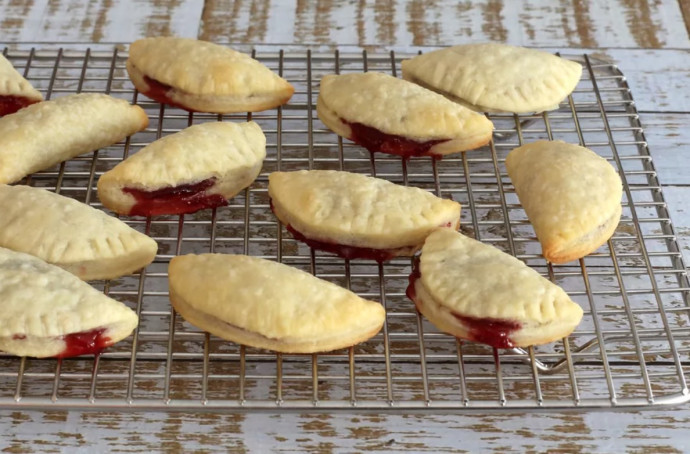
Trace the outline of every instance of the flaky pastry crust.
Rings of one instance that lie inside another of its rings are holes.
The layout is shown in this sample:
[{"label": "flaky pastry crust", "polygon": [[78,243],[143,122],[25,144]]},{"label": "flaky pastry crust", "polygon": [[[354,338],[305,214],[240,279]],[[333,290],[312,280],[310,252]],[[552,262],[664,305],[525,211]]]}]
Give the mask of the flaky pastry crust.
[{"label": "flaky pastry crust", "polygon": [[20,74],[15,69],[9,61],[2,55],[0,55],[0,96],[15,96],[28,99],[34,102],[39,102],[43,100],[42,94],[38,91]]},{"label": "flaky pastry crust", "polygon": [[351,346],[372,337],[381,329],[386,313],[379,303],[365,300],[345,289],[300,270],[275,262],[242,255],[204,254],[173,257],[169,269],[170,298],[175,309],[190,323],[222,338],[255,347],[290,353],[308,353],[328,351]]},{"label": "flaky pastry crust", "polygon": [[182,131],[157,140],[135,153],[101,176],[98,183],[98,194],[100,199],[107,208],[127,216],[136,202],[131,194],[123,192],[123,188],[133,188],[145,191],[151,191],[198,182],[211,178],[216,178],[215,184],[207,190],[207,194],[220,194],[228,200],[254,181],[261,169],[266,153],[266,139],[259,125],[254,122],[239,123],[223,122],[210,122],[192,126]]},{"label": "flaky pastry crust", "polygon": [[469,107],[482,112],[507,112],[518,113],[539,112],[558,108],[558,104],[574,90],[582,75],[582,65],[543,51],[495,43],[477,43],[450,47],[423,54],[402,62],[402,78],[444,95]]},{"label": "flaky pastry crust", "polygon": [[437,227],[445,225],[457,229],[460,221],[460,204],[454,201],[440,198],[420,188],[402,186],[380,179],[343,171],[313,170],[303,170],[292,172],[274,172],[269,175],[269,191],[275,214],[283,224],[288,224],[308,238],[320,241],[363,248],[383,249],[410,248],[399,253],[413,254],[422,244],[427,235]]},{"label": "flaky pastry crust", "polygon": [[442,155],[477,148],[486,144],[491,140],[493,125],[486,117],[454,103],[435,93],[397,78],[381,73],[369,72],[324,76],[321,81],[321,87],[317,103],[317,113],[322,122],[337,134],[347,138],[352,138],[351,128],[346,122],[363,124],[388,134],[400,136],[419,142],[438,140],[445,141],[431,147],[429,154]]},{"label": "flaky pastry crust", "polygon": [[0,204],[2,211],[0,218],[0,246],[33,255],[69,271],[84,280],[101,279],[111,279],[131,273],[144,267],[154,260],[157,250],[157,244],[153,239],[135,230],[116,218],[75,200],[41,189],[25,186],[0,185]]},{"label": "flaky pastry crust", "polygon": [[266,110],[286,103],[294,92],[294,87],[262,64],[247,55],[217,44],[193,39],[169,37],[157,37],[138,40],[131,44],[126,67],[132,82],[139,91],[146,93],[151,89],[144,76],[171,87],[165,94],[175,103],[189,110],[204,112],[225,113]]},{"label": "flaky pastry crust", "polygon": [[127,101],[102,94],[89,93],[71,95],[31,105],[13,114],[0,118],[0,183],[14,183],[32,173],[49,168],[56,164],[82,154],[116,143],[148,126],[148,118],[143,110],[138,106],[130,105]]},{"label": "flaky pastry crust", "polygon": [[587,148],[559,141],[539,141],[516,148],[506,157],[506,168],[520,200],[541,244],[544,257],[552,263],[563,263],[578,259],[594,251],[613,235],[621,216],[622,182],[617,172],[606,160]]},{"label": "flaky pastry crust", "polygon": [[66,346],[63,336],[104,328],[103,335],[110,339],[109,343],[115,343],[130,335],[138,323],[138,316],[125,305],[110,298],[62,269],[29,255],[0,248],[0,350],[20,356],[49,357],[60,355]]},{"label": "flaky pastry crust", "polygon": [[509,336],[513,345],[522,347],[547,343],[564,337],[571,333],[580,322],[583,312],[579,305],[572,301],[563,290],[517,259],[491,246],[469,238],[449,229],[438,229],[428,237],[422,249],[419,264],[421,276],[415,283],[416,298],[415,302],[420,312],[441,330],[462,338],[471,338],[468,328],[451,313],[478,319],[505,320],[518,323],[520,327]]}]

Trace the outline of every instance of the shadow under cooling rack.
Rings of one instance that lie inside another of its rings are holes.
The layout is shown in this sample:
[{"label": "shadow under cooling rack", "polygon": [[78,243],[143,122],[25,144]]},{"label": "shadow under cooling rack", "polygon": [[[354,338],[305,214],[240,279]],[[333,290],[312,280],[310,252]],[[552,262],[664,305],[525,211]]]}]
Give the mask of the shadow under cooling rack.
[{"label": "shadow under cooling rack", "polygon": [[[125,72],[126,52],[116,50],[40,49],[19,45],[2,52],[47,99],[78,92],[104,92],[141,105],[151,118],[150,127],[125,141],[36,174],[21,182],[55,191],[103,210],[94,192],[98,176],[157,138],[201,122],[255,120],[267,136],[267,157],[258,180],[224,207],[184,216],[124,219],[129,225],[153,237],[160,245],[156,260],[140,274],[92,284],[136,310],[141,322],[134,335],[96,357],[37,360],[0,355],[0,408],[183,409],[299,409],[352,410],[642,407],[690,401],[686,381],[690,335],[687,275],[629,88],[617,66],[582,55],[566,55],[584,66],[583,77],[574,93],[555,110],[535,115],[490,115],[496,129],[491,145],[436,161],[426,158],[402,159],[369,152],[335,135],[318,120],[314,109],[320,78],[325,74],[380,70],[398,76],[400,61],[410,55],[353,53],[263,52],[252,55],[295,85],[295,95],[287,106],[255,114],[233,115],[192,114],[156,103],[136,93]],[[584,308],[584,320],[572,335],[561,341],[525,350],[499,350],[447,336],[421,317],[404,294],[411,260],[399,258],[381,265],[363,260],[346,261],[311,249],[292,239],[271,213],[267,193],[267,175],[274,170],[339,169],[373,175],[402,184],[417,186],[462,203],[462,232],[514,255],[562,287]],[[168,303],[167,264],[175,254],[211,252],[251,254],[301,268],[384,304],[388,315],[383,331],[370,340],[349,349],[316,355],[286,355],[237,345],[203,333],[178,317]],[[610,161],[624,180],[623,215],[617,231],[604,247],[577,262],[552,266],[544,261],[539,244],[505,172],[504,158],[515,146],[541,139],[562,140],[587,146]]]}]

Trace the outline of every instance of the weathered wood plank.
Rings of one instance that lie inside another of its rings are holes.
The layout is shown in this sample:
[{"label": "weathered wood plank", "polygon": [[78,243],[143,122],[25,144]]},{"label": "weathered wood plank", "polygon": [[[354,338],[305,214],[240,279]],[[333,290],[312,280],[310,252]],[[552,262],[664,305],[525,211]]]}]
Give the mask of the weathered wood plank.
[{"label": "weathered wood plank", "polygon": [[616,63],[628,80],[638,111],[643,112],[690,112],[690,92],[687,88],[687,82],[690,78],[690,51],[684,50],[669,50],[659,51],[635,49],[609,49],[603,51],[603,55]]},{"label": "weathered wood plank", "polygon": [[690,122],[690,113],[642,113],[641,120],[645,134],[661,184],[665,186],[678,185],[690,185],[690,153],[688,153],[688,144],[690,144],[690,130],[688,126]]},{"label": "weathered wood plank", "polygon": [[266,44],[290,43],[377,46],[420,46],[447,45],[464,42],[494,40],[529,46],[590,47],[690,48],[690,42],[679,4],[674,0],[617,0],[613,2],[599,2],[531,0],[523,2],[485,0],[476,2],[445,0],[362,0],[355,2],[336,0],[269,2],[254,0],[178,0],[167,2],[156,0],[96,1],[76,0],[46,1],[0,0],[1,22],[0,42],[18,41],[75,42],[125,42],[156,34],[195,36],[218,42],[252,42]]},{"label": "weathered wood plank", "polygon": [[0,42],[25,41],[54,42],[129,42],[141,37],[159,35],[173,35],[191,37],[197,37],[203,4],[197,0],[175,0],[170,2],[155,0],[131,0],[123,1],[103,0],[91,1],[87,0],[35,1],[0,0]]},{"label": "weathered wood plank", "polygon": [[3,413],[4,428],[0,448],[7,452],[37,452],[75,450],[90,452],[196,451],[226,449],[236,452],[370,452],[374,451],[421,452],[634,452],[680,453],[690,450],[690,440],[684,435],[690,422],[690,411],[657,410],[644,412],[550,413],[480,413],[464,415],[414,414],[300,414],[294,413],[272,414],[186,414],[144,413],[139,414],[62,412],[21,412]]}]

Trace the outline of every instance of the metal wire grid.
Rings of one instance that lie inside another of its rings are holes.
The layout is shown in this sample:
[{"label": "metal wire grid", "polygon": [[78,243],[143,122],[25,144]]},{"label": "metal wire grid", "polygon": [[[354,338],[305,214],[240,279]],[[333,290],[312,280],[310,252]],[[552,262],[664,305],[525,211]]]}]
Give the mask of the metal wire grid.
[{"label": "metal wire grid", "polygon": [[[104,92],[140,104],[152,118],[150,128],[120,143],[28,177],[23,183],[54,190],[101,209],[94,189],[99,175],[155,139],[204,121],[258,121],[267,136],[267,157],[259,179],[226,207],[190,215],[123,219],[130,225],[156,239],[160,248],[155,262],[137,275],[93,284],[111,296],[129,305],[140,315],[140,325],[131,337],[99,356],[56,360],[21,359],[0,354],[0,408],[164,409],[426,409],[642,407],[690,401],[685,377],[690,341],[687,275],[630,91],[623,75],[614,65],[579,55],[567,56],[584,64],[584,76],[577,89],[557,110],[535,115],[491,115],[497,128],[491,145],[438,161],[425,158],[406,160],[379,154],[372,156],[365,150],[336,136],[319,122],[314,110],[320,76],[331,73],[376,70],[398,75],[400,61],[408,55],[359,53],[265,52],[251,54],[294,84],[297,92],[289,104],[276,110],[244,115],[191,114],[154,103],[135,92],[124,71],[126,52],[66,49],[40,50],[20,45],[2,52],[48,99],[76,92]],[[516,256],[566,289],[585,309],[584,321],[567,340],[526,350],[499,350],[447,336],[420,317],[404,294],[411,261],[399,258],[382,265],[363,260],[347,261],[311,250],[291,237],[270,213],[266,187],[270,171],[326,167],[370,174],[402,184],[418,186],[463,203],[462,231]],[[384,304],[388,318],[381,333],[367,342],[345,350],[315,355],[287,355],[241,346],[213,337],[184,322],[169,306],[166,267],[172,255],[208,252],[248,253],[296,266]],[[547,264],[505,171],[504,156],[517,145],[540,139],[558,139],[585,145],[608,159],[620,172],[624,182],[623,219],[613,238],[595,253],[575,263],[554,266]]]}]

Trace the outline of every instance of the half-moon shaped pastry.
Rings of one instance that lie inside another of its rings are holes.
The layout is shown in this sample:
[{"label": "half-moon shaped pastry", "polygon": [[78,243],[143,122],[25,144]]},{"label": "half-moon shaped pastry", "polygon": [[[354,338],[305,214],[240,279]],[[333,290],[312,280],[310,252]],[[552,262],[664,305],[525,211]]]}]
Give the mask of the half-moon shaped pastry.
[{"label": "half-moon shaped pastry", "polygon": [[317,102],[317,113],[322,122],[337,134],[353,141],[373,152],[380,152],[403,156],[441,156],[481,147],[492,139],[493,123],[485,117],[448,100],[437,94],[416,85],[382,73],[369,72],[324,76],[321,81],[321,87]]},{"label": "half-moon shaped pastry", "polygon": [[542,253],[547,260],[553,263],[563,263],[578,259],[594,251],[612,236],[619,222],[621,215],[622,182],[617,172],[606,160],[587,148],[559,141],[539,141],[513,149],[506,158],[506,167],[521,203],[531,223],[542,246]]},{"label": "half-moon shaped pastry", "polygon": [[8,183],[17,182],[29,174],[49,168],[56,164],[74,157],[118,142],[130,135],[145,128],[148,124],[148,117],[140,107],[131,105],[126,101],[101,94],[90,93],[71,95],[29,106],[13,114],[0,118],[0,183]]},{"label": "half-moon shaped pastry", "polygon": [[0,219],[0,247],[30,254],[65,269],[84,280],[101,279],[111,279],[129,274],[144,267],[154,260],[157,250],[157,244],[153,239],[133,229],[121,221],[78,201],[41,189],[25,186],[0,185],[0,205],[2,212]]},{"label": "half-moon shaped pastry", "polygon": [[547,343],[568,336],[580,322],[584,311],[563,290],[517,259],[491,246],[469,238],[449,229],[438,229],[428,237],[422,249],[420,259],[411,276],[407,294],[414,302],[418,310],[439,329],[454,336],[487,344],[497,348],[525,347]]},{"label": "half-moon shaped pastry", "polygon": [[0,248],[0,350],[19,356],[44,357],[70,357],[85,354],[96,354],[105,348],[127,337],[137,327],[138,319],[136,313],[123,304],[106,296],[68,272],[29,255]]},{"label": "half-moon shaped pastry", "polygon": [[170,297],[173,306],[189,323],[224,339],[251,346],[289,353],[310,353],[328,351],[351,346],[369,339],[381,329],[385,318],[385,312],[381,304],[363,299],[348,290],[297,269],[275,262],[242,255],[205,254],[180,256],[172,258],[169,268]]},{"label": "half-moon shaped pastry", "polygon": [[402,62],[402,74],[405,79],[442,94],[452,100],[482,112],[503,112],[520,113],[539,112],[558,108],[558,104],[574,90],[582,74],[582,66],[578,63],[542,51],[496,43],[480,43],[455,46],[427,53]]},{"label": "half-moon shaped pastry", "polygon": [[30,83],[20,74],[14,68],[10,62],[2,55],[0,55],[0,116],[11,114],[26,106],[39,102],[43,100],[42,94],[32,87]]},{"label": "half-moon shaped pastry", "polygon": [[262,64],[249,56],[220,45],[193,39],[169,37],[157,37],[138,40],[131,44],[126,67],[134,86],[143,94],[161,103],[166,103],[189,111],[225,113],[267,110],[284,104],[290,99],[294,91],[294,87]]},{"label": "half-moon shaped pastry", "polygon": [[313,248],[327,251],[348,259],[373,259],[381,262],[399,256],[410,256],[422,246],[427,235],[438,227],[459,228],[461,206],[457,202],[440,198],[420,188],[401,186],[388,181],[348,172],[320,170],[291,172],[274,172],[269,175],[269,194],[273,211],[295,238],[304,242]]},{"label": "half-moon shaped pastry", "polygon": [[106,207],[120,214],[147,216],[190,213],[203,209],[227,205],[227,200],[252,183],[259,173],[266,154],[266,140],[261,128],[254,122],[243,123],[212,122],[192,126],[182,131],[157,140],[131,156],[100,177],[98,184],[98,196]]}]

